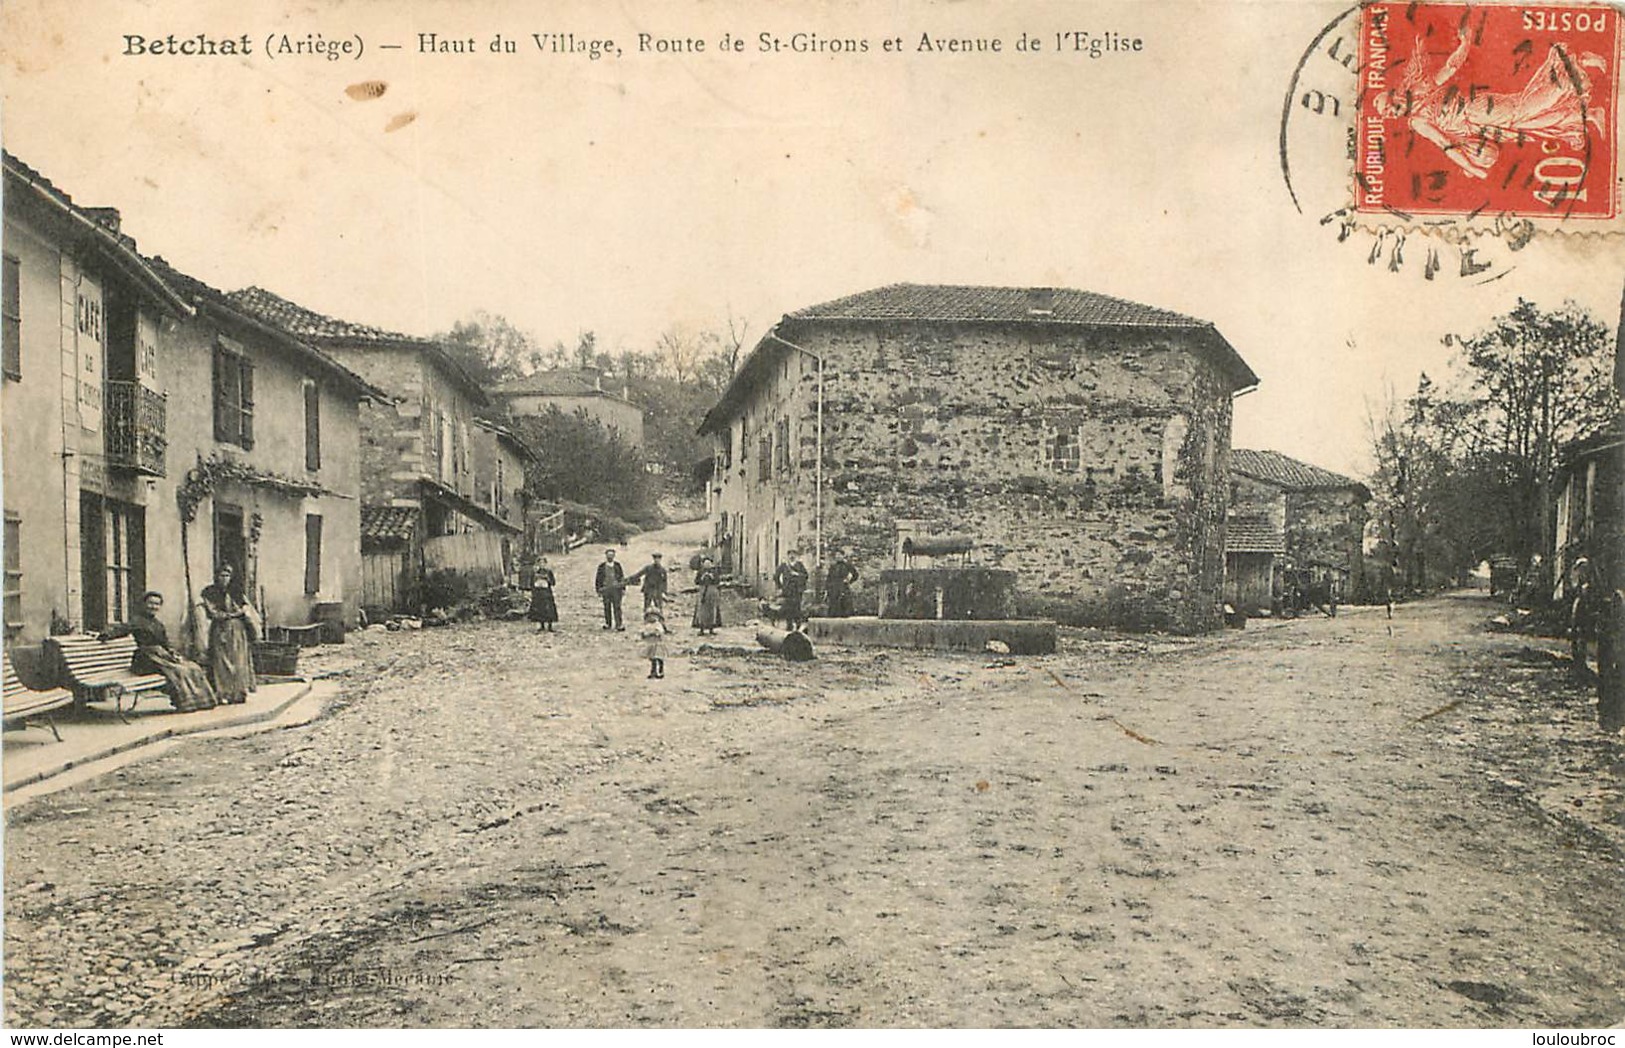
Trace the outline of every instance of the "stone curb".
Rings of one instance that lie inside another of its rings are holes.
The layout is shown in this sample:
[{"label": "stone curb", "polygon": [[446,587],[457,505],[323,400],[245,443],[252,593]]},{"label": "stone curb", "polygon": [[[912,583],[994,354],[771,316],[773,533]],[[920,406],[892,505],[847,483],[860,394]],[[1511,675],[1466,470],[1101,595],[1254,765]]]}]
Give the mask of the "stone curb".
[{"label": "stone curb", "polygon": [[47,780],[78,767],[134,750],[163,740],[253,725],[279,716],[288,708],[305,697],[312,691],[313,681],[303,677],[301,687],[287,698],[272,706],[245,712],[242,716],[207,724],[186,725],[158,728],[150,733],[92,752],[78,755],[63,762],[13,780],[6,780],[0,788],[6,793]]}]

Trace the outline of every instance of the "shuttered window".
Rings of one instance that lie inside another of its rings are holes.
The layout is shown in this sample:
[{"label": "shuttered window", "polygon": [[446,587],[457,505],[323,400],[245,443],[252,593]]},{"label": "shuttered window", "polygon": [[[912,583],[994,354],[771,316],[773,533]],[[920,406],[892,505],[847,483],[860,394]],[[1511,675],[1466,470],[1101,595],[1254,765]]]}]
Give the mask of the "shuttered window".
[{"label": "shuttered window", "polygon": [[7,512],[4,519],[4,635],[8,641],[22,631],[23,625],[22,594],[22,560],[20,546],[20,516]]},{"label": "shuttered window", "polygon": [[320,391],[316,383],[307,380],[304,384],[305,462],[305,470],[314,472],[320,469],[321,463],[320,404]]},{"label": "shuttered window", "polygon": [[306,548],[304,587],[305,594],[310,595],[318,594],[321,587],[322,516],[316,514],[307,514],[305,518]]},{"label": "shuttered window", "polygon": [[20,263],[17,257],[6,255],[3,260],[3,278],[0,282],[3,287],[3,295],[0,299],[0,315],[3,319],[3,328],[0,332],[0,340],[3,344],[3,370],[5,377],[15,380],[21,379],[21,362]]},{"label": "shuttered window", "polygon": [[252,448],[254,440],[253,420],[254,398],[254,367],[244,354],[223,343],[216,346],[214,356],[214,419],[216,440],[236,444],[246,449]]}]

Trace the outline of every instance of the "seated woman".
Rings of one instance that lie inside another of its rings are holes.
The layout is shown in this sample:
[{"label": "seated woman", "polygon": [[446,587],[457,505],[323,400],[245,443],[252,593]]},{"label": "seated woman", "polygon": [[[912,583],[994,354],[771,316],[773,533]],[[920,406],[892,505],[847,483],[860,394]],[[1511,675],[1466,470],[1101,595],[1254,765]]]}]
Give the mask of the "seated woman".
[{"label": "seated woman", "polygon": [[217,705],[216,696],[202,667],[180,656],[170,645],[166,629],[157,617],[164,604],[163,595],[155,591],[149,591],[143,597],[141,610],[134,613],[129,622],[115,625],[98,635],[103,642],[127,635],[135,637],[137,646],[131,665],[133,671],[144,674],[159,673],[165,677],[172,704],[177,711],[187,712],[211,708]]}]

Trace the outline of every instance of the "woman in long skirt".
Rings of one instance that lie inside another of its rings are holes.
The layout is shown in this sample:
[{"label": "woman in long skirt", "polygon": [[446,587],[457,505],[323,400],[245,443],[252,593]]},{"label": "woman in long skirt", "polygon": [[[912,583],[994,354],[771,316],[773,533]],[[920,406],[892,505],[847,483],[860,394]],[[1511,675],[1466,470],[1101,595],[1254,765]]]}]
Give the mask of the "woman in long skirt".
[{"label": "woman in long skirt", "polygon": [[716,629],[722,626],[720,590],[720,575],[711,557],[704,556],[695,577],[699,593],[693,618],[693,625],[701,635],[714,635]]},{"label": "woman in long skirt", "polygon": [[201,595],[205,611],[210,621],[208,650],[210,674],[216,695],[221,702],[233,704],[245,703],[249,692],[256,690],[255,674],[244,602],[232,588],[234,572],[230,564],[221,564],[217,570],[215,583],[203,590]]},{"label": "woman in long skirt", "polygon": [[545,556],[540,556],[534,569],[530,608],[527,616],[538,625],[538,631],[556,632],[555,627],[559,617],[554,592],[556,584],[556,576],[549,566]]},{"label": "woman in long skirt", "polygon": [[217,705],[216,697],[202,667],[180,656],[169,643],[166,630],[157,617],[163,607],[164,597],[156,591],[150,591],[143,596],[143,608],[133,614],[129,622],[115,625],[98,635],[103,642],[127,635],[135,637],[137,647],[130,666],[133,671],[140,674],[159,673],[166,679],[171,703],[177,711],[188,712],[211,708]]}]

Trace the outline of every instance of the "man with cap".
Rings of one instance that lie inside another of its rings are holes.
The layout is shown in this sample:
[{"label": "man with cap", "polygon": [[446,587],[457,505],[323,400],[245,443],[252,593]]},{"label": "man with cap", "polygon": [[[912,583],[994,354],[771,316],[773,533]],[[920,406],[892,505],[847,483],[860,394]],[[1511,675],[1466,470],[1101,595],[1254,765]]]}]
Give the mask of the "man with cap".
[{"label": "man with cap", "polygon": [[624,631],[622,612],[622,600],[626,583],[624,569],[616,560],[615,550],[609,548],[605,553],[605,560],[598,565],[595,577],[595,591],[602,597],[605,630],[613,629]]},{"label": "man with cap", "polygon": [[644,611],[654,610],[660,611],[666,599],[668,584],[668,573],[662,562],[662,553],[654,551],[651,555],[651,562],[626,580],[628,584],[641,582]]}]

